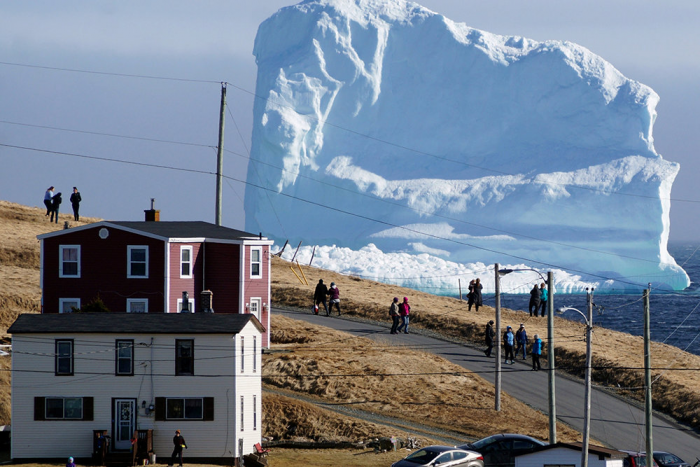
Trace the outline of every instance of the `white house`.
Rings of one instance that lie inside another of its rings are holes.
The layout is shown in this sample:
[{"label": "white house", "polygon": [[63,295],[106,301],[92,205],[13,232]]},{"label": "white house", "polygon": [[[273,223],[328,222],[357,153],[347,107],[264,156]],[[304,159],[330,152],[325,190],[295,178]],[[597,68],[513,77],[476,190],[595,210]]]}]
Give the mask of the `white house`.
[{"label": "white house", "polygon": [[[515,457],[515,467],[581,467],[581,459],[582,443],[557,443],[536,448],[533,452],[519,455]],[[623,467],[623,460],[626,454],[616,450],[593,445],[589,445],[588,454],[588,463],[589,467]]]},{"label": "white house", "polygon": [[173,434],[179,428],[188,445],[184,459],[210,461],[234,458],[253,452],[255,443],[260,443],[262,428],[261,373],[262,325],[252,314],[173,313],[69,313],[65,314],[21,314],[9,330],[12,335],[12,459],[85,458],[92,456],[94,430],[107,430],[111,438],[110,452],[129,453],[134,430],[153,430],[153,449],[161,463],[165,463],[173,448]]}]

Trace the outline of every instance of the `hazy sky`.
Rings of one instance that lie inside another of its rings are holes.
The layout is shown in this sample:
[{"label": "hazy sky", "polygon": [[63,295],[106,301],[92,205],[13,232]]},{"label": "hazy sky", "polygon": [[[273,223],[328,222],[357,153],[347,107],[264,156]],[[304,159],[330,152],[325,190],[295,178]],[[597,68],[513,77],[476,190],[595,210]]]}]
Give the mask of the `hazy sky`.
[{"label": "hazy sky", "polygon": [[[251,51],[258,25],[277,10],[294,2],[277,0],[175,1],[110,1],[0,0],[0,199],[41,207],[45,189],[52,184],[66,197],[76,185],[83,196],[82,214],[116,220],[141,220],[153,197],[163,220],[214,220],[216,153],[221,81],[229,82],[225,145],[224,174],[233,179],[224,182],[223,223],[230,227],[244,229],[242,202],[246,172],[257,67]],[[661,97],[654,133],[656,151],[682,166],[672,192],[671,240],[700,240],[697,231],[700,195],[696,189],[700,163],[695,155],[700,139],[697,110],[700,106],[700,1],[675,1],[574,1],[424,0],[419,3],[454,20],[492,33],[523,36],[538,40],[568,40],[584,46],[608,60],[625,75],[652,87]],[[203,171],[199,173],[98,160],[102,158]],[[114,74],[175,78],[179,80],[129,77]],[[63,71],[51,68],[82,70],[93,73]],[[61,212],[71,211],[66,200]]]}]

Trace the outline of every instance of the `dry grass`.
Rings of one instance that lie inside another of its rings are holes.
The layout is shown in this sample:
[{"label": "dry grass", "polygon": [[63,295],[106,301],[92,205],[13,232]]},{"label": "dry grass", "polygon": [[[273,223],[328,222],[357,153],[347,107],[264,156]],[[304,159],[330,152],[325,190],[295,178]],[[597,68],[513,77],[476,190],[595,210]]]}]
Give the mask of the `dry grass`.
[{"label": "dry grass", "polygon": [[[273,349],[286,352],[265,354],[263,380],[265,384],[314,396],[326,401],[345,404],[363,410],[462,433],[467,437],[480,438],[489,434],[512,431],[513,425],[524,429],[524,433],[540,439],[548,439],[548,418],[508,395],[503,395],[501,412],[493,411],[494,387],[477,375],[467,372],[463,368],[430,353],[395,347],[345,333],[279,316],[273,316],[272,329]],[[575,441],[579,436],[576,431],[560,425],[558,429],[562,441]],[[278,339],[286,343],[278,345]]]}]

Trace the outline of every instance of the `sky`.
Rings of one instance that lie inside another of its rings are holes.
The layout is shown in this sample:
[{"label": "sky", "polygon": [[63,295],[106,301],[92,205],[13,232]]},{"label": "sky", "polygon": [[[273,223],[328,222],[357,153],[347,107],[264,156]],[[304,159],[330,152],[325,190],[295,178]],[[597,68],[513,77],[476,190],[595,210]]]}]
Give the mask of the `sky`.
[{"label": "sky", "polygon": [[[153,197],[162,220],[215,220],[216,152],[222,81],[228,83],[224,146],[223,225],[244,230],[243,202],[257,68],[252,51],[258,24],[292,1],[272,0],[169,1],[33,0],[18,2],[0,0],[0,200],[42,207],[44,191],[52,185],[67,198],[75,185],[82,194],[81,214],[113,220],[141,220]],[[670,239],[677,242],[699,240],[700,196],[696,187],[700,164],[695,148],[700,147],[700,101],[700,2],[692,0],[658,2],[647,0],[585,1],[423,0],[418,3],[457,22],[497,34],[522,36],[537,40],[566,40],[580,44],[601,56],[628,77],[652,87],[660,96],[654,133],[656,151],[665,158],[682,166],[673,188]],[[70,204],[65,200],[61,212],[70,212]]]}]

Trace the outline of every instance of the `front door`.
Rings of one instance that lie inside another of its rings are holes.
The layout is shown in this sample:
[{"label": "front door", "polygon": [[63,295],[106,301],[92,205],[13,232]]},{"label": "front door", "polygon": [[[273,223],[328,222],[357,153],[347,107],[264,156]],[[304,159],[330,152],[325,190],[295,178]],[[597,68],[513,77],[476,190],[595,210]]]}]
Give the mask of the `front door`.
[{"label": "front door", "polygon": [[261,318],[260,312],[261,310],[261,298],[251,298],[250,301],[250,308],[249,310],[251,314],[253,314],[260,322]]},{"label": "front door", "polygon": [[114,399],[114,407],[113,446],[113,450],[129,450],[131,447],[131,439],[135,430],[136,406],[136,401],[133,399]]}]

